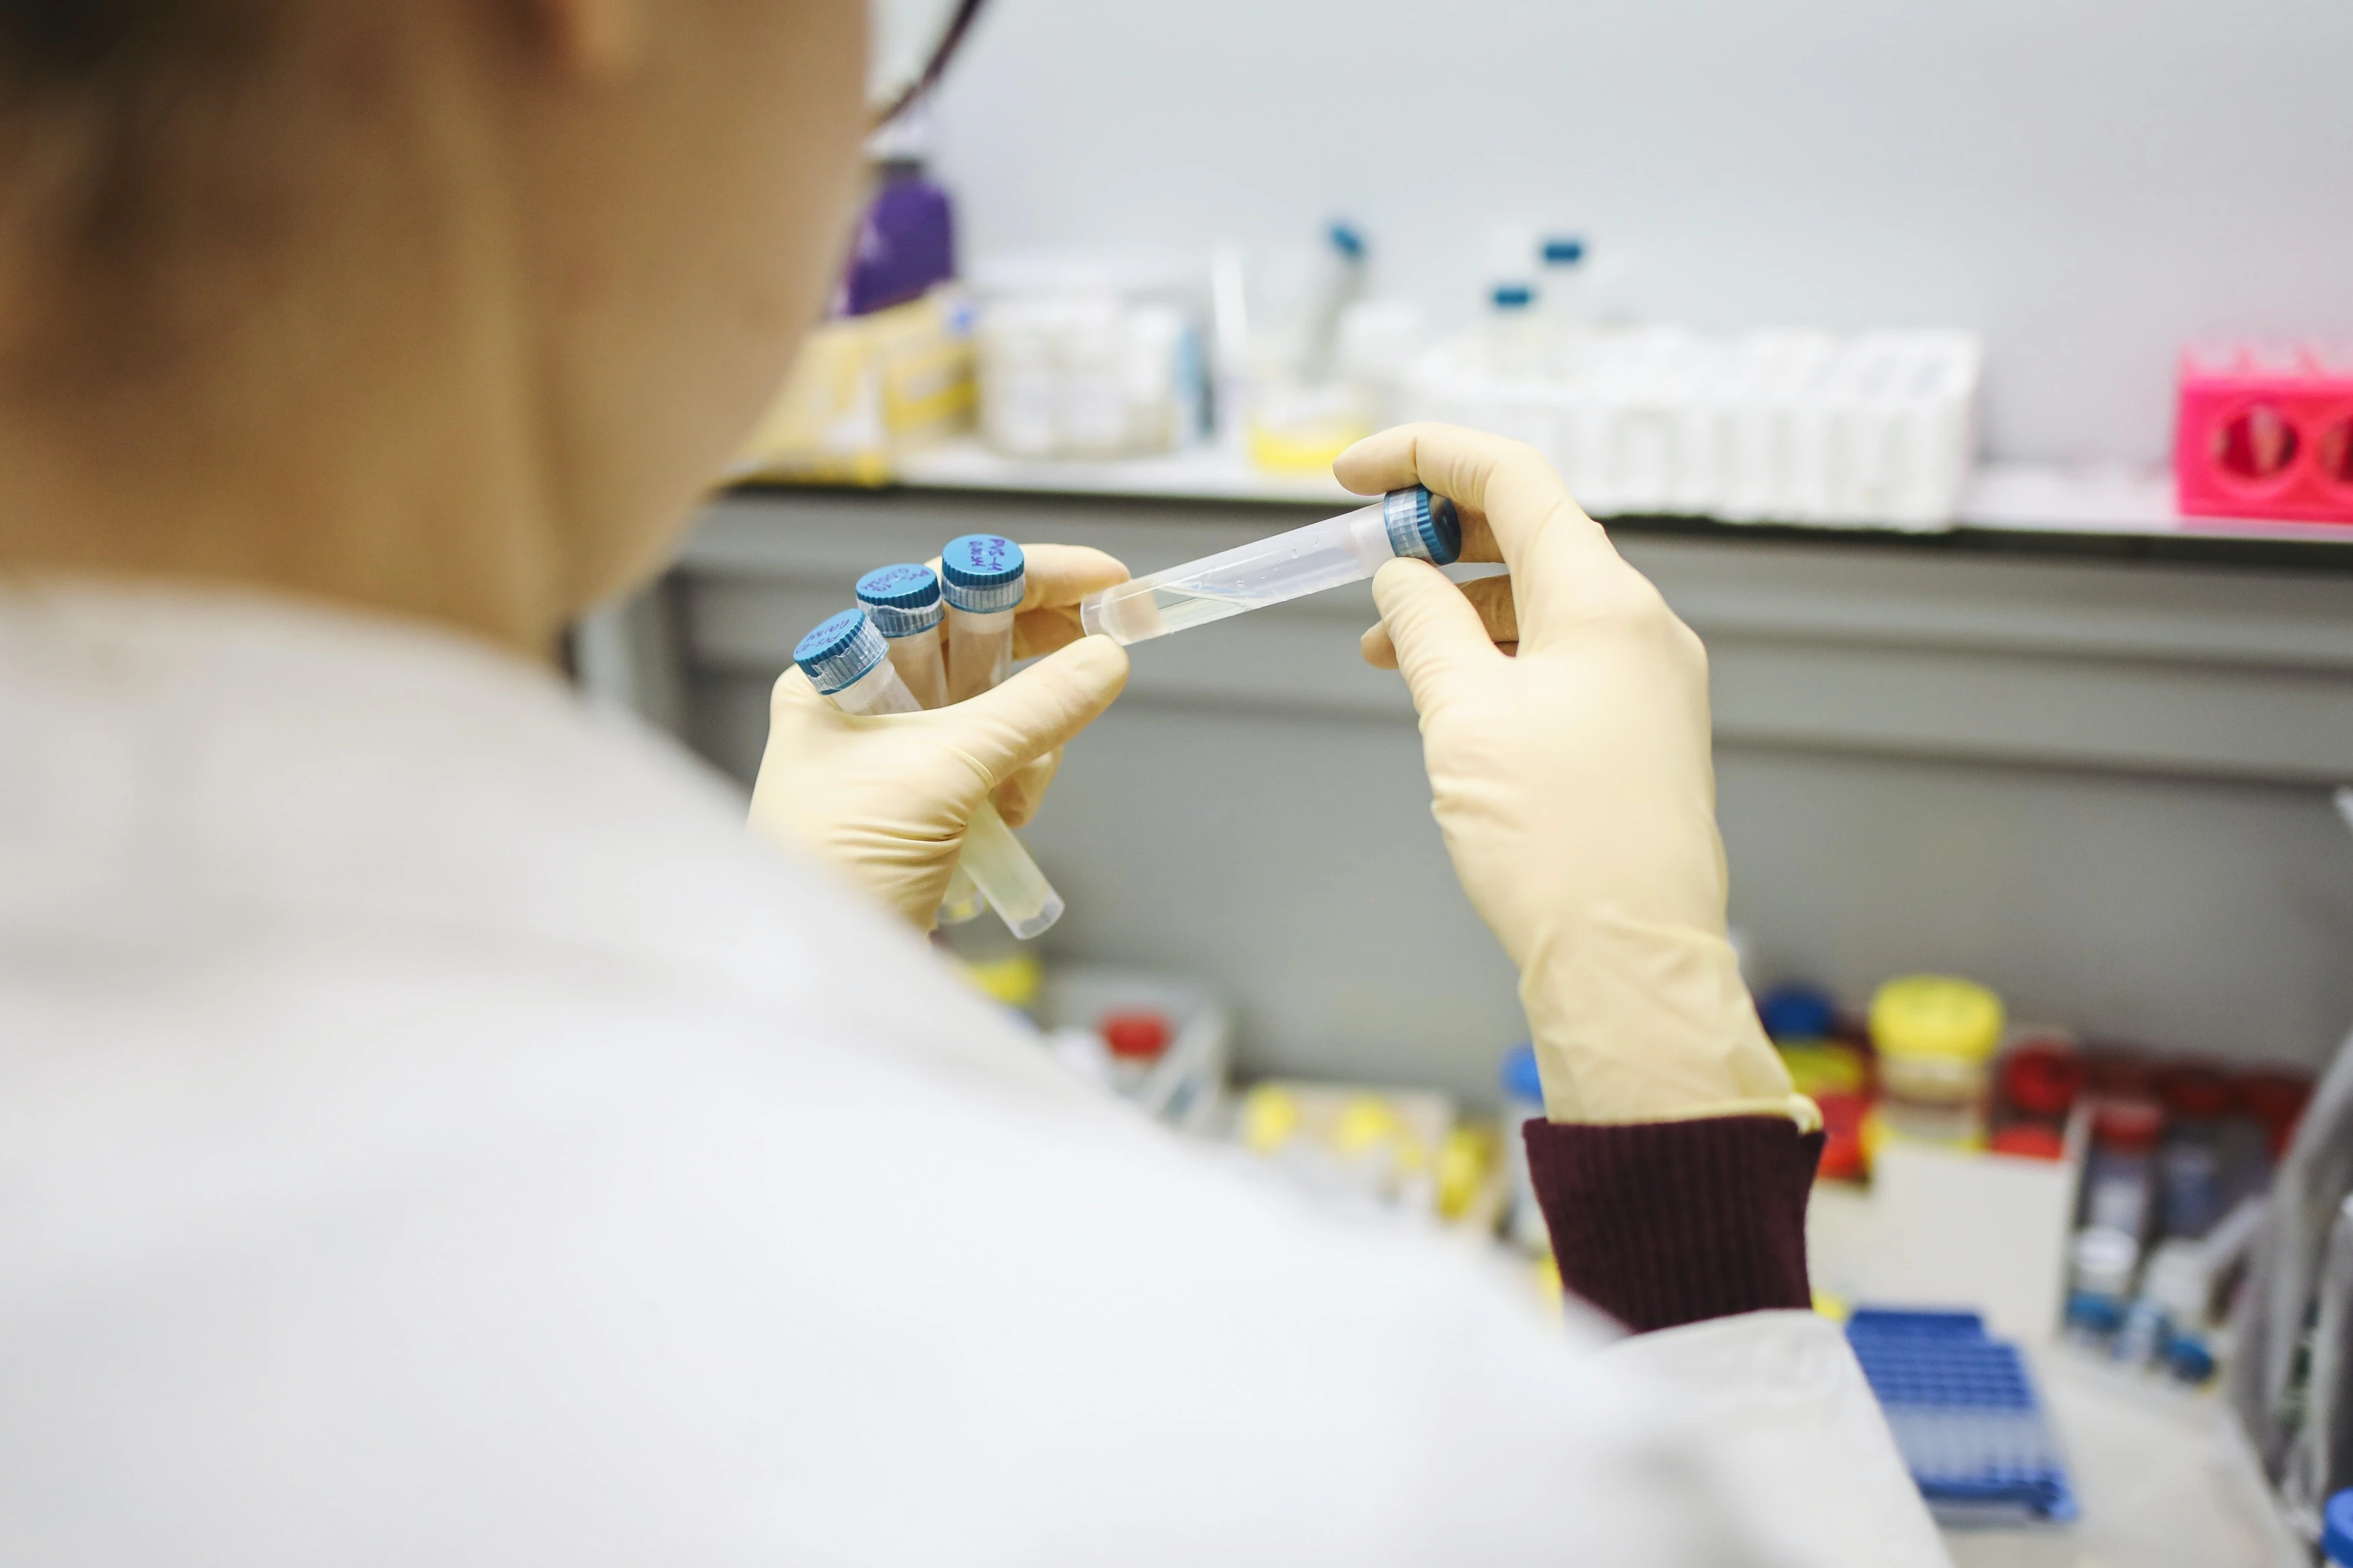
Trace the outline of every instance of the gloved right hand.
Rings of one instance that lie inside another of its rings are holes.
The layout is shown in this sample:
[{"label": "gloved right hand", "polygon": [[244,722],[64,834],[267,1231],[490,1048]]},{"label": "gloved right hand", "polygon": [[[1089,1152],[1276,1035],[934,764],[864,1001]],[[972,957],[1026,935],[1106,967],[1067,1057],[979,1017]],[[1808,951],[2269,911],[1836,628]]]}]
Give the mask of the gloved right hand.
[{"label": "gloved right hand", "polygon": [[1387,431],[1351,447],[1334,465],[1343,485],[1367,496],[1419,482],[1454,500],[1464,520],[1464,561],[1504,561],[1511,575],[1473,585],[1474,600],[1427,563],[1404,558],[1384,565],[1373,582],[1383,621],[1365,636],[1366,659],[1402,669],[1419,713],[1435,813],[1461,883],[1517,966],[1551,1121],[1643,1121],[1752,1112],[1790,1114],[1806,1129],[1820,1121],[1765,1037],[1725,935],[1726,872],[1715,819],[1705,651],[1577,504],[1540,455],[1520,443],[1449,426],[1419,424]]}]

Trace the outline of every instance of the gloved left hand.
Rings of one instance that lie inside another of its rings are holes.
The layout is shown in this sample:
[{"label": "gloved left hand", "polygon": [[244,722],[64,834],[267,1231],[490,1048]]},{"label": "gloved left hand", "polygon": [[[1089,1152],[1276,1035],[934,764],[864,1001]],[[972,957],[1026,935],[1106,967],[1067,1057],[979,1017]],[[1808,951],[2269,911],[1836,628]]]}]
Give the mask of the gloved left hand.
[{"label": "gloved left hand", "polygon": [[779,679],[772,692],[770,733],[754,793],[749,823],[756,833],[820,856],[924,931],[933,925],[973,811],[992,797],[1008,824],[1018,826],[1032,816],[1058,764],[1061,747],[1105,709],[1124,687],[1128,667],[1125,650],[1104,637],[1082,637],[1075,605],[1088,594],[1126,579],[1126,568],[1102,552],[1070,546],[1024,545],[1028,585],[1015,622],[1015,658],[1042,657],[991,691],[930,712],[858,717],[840,712],[795,668]]}]

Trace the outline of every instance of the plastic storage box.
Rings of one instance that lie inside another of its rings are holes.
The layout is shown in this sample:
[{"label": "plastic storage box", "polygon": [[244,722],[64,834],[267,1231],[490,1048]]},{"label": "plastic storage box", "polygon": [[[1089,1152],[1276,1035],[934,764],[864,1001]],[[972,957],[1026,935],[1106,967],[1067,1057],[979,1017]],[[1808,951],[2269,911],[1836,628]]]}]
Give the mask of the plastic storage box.
[{"label": "plastic storage box", "polygon": [[2068,1477],[2018,1347],[1989,1337],[1976,1312],[1859,1310],[1848,1322],[1849,1341],[1880,1403],[1903,1456],[1934,1515],[1944,1524],[1997,1525],[2073,1521],[2079,1510]]}]

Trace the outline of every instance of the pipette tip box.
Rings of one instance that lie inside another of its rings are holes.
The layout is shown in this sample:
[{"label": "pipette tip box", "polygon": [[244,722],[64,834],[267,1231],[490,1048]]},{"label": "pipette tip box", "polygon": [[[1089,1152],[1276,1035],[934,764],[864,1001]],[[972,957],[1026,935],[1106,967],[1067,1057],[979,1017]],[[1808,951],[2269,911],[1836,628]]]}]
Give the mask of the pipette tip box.
[{"label": "pipette tip box", "polygon": [[1847,1325],[1849,1341],[1887,1419],[1898,1447],[1934,1516],[1943,1524],[1986,1526],[2066,1523],[2079,1515],[2077,1500],[2026,1365],[2016,1345],[1989,1337],[1976,1312],[1857,1310]]}]

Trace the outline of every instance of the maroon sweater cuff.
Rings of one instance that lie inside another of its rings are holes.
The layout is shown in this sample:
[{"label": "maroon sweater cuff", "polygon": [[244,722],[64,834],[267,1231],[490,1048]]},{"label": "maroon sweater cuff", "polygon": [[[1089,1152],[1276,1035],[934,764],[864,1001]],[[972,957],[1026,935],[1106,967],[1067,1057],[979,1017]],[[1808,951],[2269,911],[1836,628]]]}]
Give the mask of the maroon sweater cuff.
[{"label": "maroon sweater cuff", "polygon": [[1533,1118],[1524,1127],[1534,1188],[1546,1216],[1565,1288],[1638,1332],[1763,1309],[1810,1307],[1811,1300],[1805,1250],[1805,1214],[1824,1135],[1800,1134],[1785,1117],[1747,1115],[1679,1121],[1628,1124],[1563,1124]]}]

